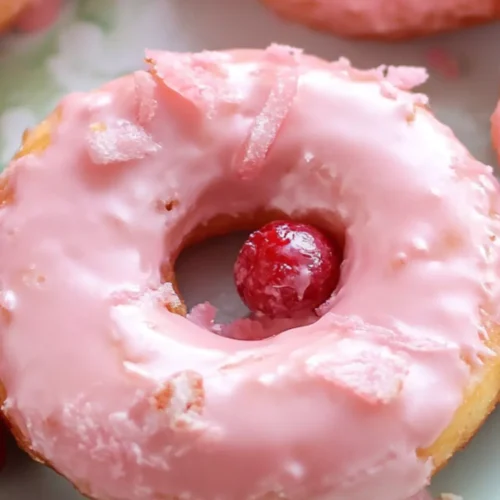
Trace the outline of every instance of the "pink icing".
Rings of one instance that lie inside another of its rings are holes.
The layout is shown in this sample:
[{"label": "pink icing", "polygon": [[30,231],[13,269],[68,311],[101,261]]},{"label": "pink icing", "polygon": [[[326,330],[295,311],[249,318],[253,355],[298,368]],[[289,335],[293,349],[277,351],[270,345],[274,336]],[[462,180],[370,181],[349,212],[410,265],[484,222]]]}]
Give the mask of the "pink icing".
[{"label": "pink icing", "polygon": [[[61,104],[62,122],[53,133],[51,146],[41,155],[29,155],[12,162],[8,170],[15,200],[0,208],[0,269],[1,299],[0,376],[8,395],[3,410],[31,442],[33,448],[86,493],[98,499],[157,500],[172,495],[183,500],[259,500],[271,492],[291,500],[387,500],[409,498],[427,485],[433,464],[417,459],[416,450],[431,444],[449,424],[473,373],[463,359],[477,363],[484,348],[483,318],[498,319],[498,230],[499,196],[492,170],[476,161],[424,107],[422,97],[398,89],[379,70],[361,73],[346,62],[330,63],[298,54],[288,58],[274,46],[271,50],[192,54],[148,53],[155,79],[142,72],[114,81],[96,92],[70,95]],[[173,255],[185,234],[217,215],[247,213],[264,207],[296,217],[312,212],[335,227],[345,227],[346,245],[340,290],[322,309],[317,323],[289,329],[270,339],[245,342],[212,333],[194,323],[211,327],[215,317],[207,307],[190,320],[168,311],[176,298],[171,286],[162,284],[160,267]],[[244,176],[235,167],[242,151],[258,151]],[[276,75],[294,75],[293,91],[280,90]],[[398,80],[408,81],[402,69]]]}]

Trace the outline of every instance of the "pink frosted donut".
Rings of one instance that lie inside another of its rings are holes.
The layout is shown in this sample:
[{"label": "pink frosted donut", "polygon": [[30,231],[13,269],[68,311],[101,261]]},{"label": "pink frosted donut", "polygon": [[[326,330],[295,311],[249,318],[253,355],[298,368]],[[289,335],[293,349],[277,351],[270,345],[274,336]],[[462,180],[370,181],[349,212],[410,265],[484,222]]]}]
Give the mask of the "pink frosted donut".
[{"label": "pink frosted donut", "polygon": [[422,0],[261,0],[277,13],[288,19],[305,24],[318,29],[330,31],[338,35],[352,37],[390,39],[400,39],[432,34],[491,21],[500,17],[500,2],[496,0],[440,0],[436,1]]},{"label": "pink frosted donut", "polygon": [[[498,310],[499,230],[500,199],[491,168],[477,162],[428,109],[425,96],[407,92],[427,76],[421,68],[390,68],[358,72],[345,59],[331,64],[287,47],[273,46],[265,51],[206,52],[198,54],[147,53],[148,68],[110,83],[95,92],[69,95],[50,119],[25,135],[23,147],[0,179],[0,377],[4,390],[2,411],[23,448],[67,477],[84,494],[97,500],[401,500],[417,493],[458,448],[465,444],[497,402],[500,386]],[[190,320],[175,289],[174,260],[185,243],[276,216],[315,222],[345,238],[341,284],[312,325],[292,328],[266,340],[242,341],[210,333]]]},{"label": "pink frosted donut", "polygon": [[14,28],[24,31],[35,31],[46,28],[53,22],[59,12],[63,0],[0,0],[0,32],[14,27]]}]

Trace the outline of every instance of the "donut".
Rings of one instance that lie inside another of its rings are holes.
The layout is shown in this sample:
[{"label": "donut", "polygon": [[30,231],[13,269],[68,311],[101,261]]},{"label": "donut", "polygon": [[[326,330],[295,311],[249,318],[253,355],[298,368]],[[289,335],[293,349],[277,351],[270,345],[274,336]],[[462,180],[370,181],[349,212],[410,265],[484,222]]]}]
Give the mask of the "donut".
[{"label": "donut", "polygon": [[58,13],[62,4],[62,0],[0,0],[0,32],[5,31],[12,28],[16,28],[23,31],[37,31],[45,28],[52,24]]},{"label": "donut", "polygon": [[[3,415],[23,449],[70,480],[83,495],[96,500],[367,500],[400,500],[417,494],[458,449],[465,445],[497,403],[500,390],[500,335],[498,326],[500,205],[499,188],[490,168],[475,160],[447,128],[434,119],[425,96],[410,91],[427,77],[422,68],[394,67],[358,71],[345,59],[329,63],[288,47],[273,45],[267,49],[193,53],[146,52],[147,67],[90,92],[67,95],[49,118],[24,135],[22,147],[0,178],[0,374]],[[276,336],[250,341],[217,334],[195,322],[177,290],[174,261],[183,248],[217,234],[255,228],[276,219],[312,224],[342,243],[341,281],[311,324],[291,325]]]},{"label": "donut", "polygon": [[340,0],[263,0],[261,1],[279,15],[289,20],[310,26],[315,29],[326,31],[345,37],[394,40],[423,36],[484,23],[500,18],[500,3],[496,0],[479,0],[472,2],[465,0],[447,0],[436,2],[413,0],[364,0],[360,1]]}]

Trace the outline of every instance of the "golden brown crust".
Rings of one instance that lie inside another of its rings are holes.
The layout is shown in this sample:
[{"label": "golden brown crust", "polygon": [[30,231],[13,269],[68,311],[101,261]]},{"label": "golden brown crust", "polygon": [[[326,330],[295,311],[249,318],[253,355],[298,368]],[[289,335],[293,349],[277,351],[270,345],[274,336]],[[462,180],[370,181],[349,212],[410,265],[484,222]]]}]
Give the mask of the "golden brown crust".
[{"label": "golden brown crust", "polygon": [[419,456],[433,459],[435,472],[441,469],[449,460],[456,451],[463,449],[476,433],[487,418],[493,411],[500,400],[500,326],[493,326],[488,329],[489,339],[485,342],[492,351],[492,356],[484,359],[484,364],[474,380],[465,391],[463,402],[448,427],[430,447],[420,451]]}]

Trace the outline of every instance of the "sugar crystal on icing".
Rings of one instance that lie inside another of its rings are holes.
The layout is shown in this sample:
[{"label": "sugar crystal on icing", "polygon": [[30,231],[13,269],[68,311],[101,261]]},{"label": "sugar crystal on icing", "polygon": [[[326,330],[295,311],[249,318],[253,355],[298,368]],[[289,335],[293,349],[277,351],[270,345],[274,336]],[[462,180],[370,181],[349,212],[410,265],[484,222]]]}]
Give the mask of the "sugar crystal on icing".
[{"label": "sugar crystal on icing", "polygon": [[103,130],[91,128],[87,136],[87,142],[89,154],[92,160],[96,164],[107,164],[142,159],[149,155],[158,152],[161,148],[145,130],[139,126],[127,120],[117,120],[117,122],[107,123]]}]

